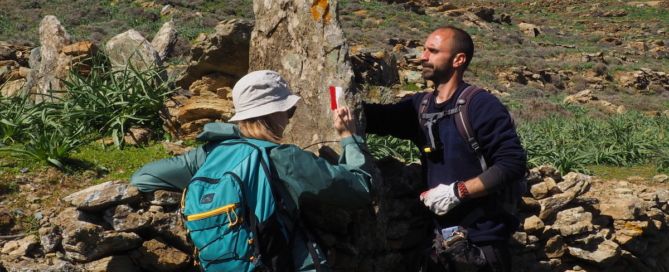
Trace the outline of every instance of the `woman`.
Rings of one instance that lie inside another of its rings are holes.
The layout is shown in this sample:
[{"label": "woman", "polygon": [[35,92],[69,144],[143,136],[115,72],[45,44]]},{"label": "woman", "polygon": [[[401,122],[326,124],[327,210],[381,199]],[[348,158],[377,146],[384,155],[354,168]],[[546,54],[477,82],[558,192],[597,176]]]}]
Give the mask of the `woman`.
[{"label": "woman", "polygon": [[[269,151],[270,166],[283,186],[286,204],[291,210],[308,208],[305,202],[313,201],[349,208],[359,208],[370,204],[369,194],[371,177],[368,170],[369,162],[363,152],[362,139],[356,135],[355,124],[348,108],[340,108],[333,111],[334,128],[341,139],[340,143],[343,152],[338,165],[333,165],[309,152],[301,150],[298,146],[281,144],[283,133],[295,110],[299,97],[292,94],[285,80],[276,72],[267,70],[251,72],[239,80],[232,90],[233,103],[237,113],[229,120],[237,122],[237,125],[225,123],[208,123],[197,139],[212,143],[235,139],[252,139],[278,144]],[[182,190],[188,186],[192,178],[206,159],[210,151],[207,144],[180,156],[162,160],[146,165],[132,176],[131,183],[145,193],[159,189]],[[293,247],[287,256],[278,262],[289,260],[291,268],[274,267],[278,270],[299,271],[329,271],[328,267],[321,250],[308,236],[308,232],[298,232],[287,241]],[[289,221],[284,217],[279,217],[280,224]],[[272,259],[263,262],[275,264],[278,260]]]}]

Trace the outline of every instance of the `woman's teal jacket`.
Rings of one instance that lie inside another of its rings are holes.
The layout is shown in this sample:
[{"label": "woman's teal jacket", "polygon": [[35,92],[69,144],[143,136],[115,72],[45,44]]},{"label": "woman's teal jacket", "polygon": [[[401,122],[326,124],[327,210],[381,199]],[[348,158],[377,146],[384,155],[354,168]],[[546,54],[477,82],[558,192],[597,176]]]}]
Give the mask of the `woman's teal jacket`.
[{"label": "woman's teal jacket", "polygon": [[[369,156],[362,138],[353,136],[341,140],[340,144],[343,152],[337,165],[333,165],[309,152],[305,151],[294,145],[280,145],[272,149],[269,155],[271,163],[279,178],[284,184],[295,206],[299,209],[309,209],[305,202],[311,203],[317,202],[350,209],[362,208],[370,204],[371,173]],[[130,182],[144,192],[151,192],[159,189],[180,191],[187,187],[192,177],[206,159],[207,153],[205,146],[200,146],[195,149],[180,156],[165,159],[149,163],[133,174]],[[206,125],[203,132],[198,136],[198,140],[209,142],[240,138],[240,134],[236,125],[225,123],[211,123]],[[303,241],[294,241],[293,256],[297,271],[314,271],[315,267]],[[329,271],[322,252],[318,249],[322,270]],[[298,240],[305,239],[297,236]]]}]

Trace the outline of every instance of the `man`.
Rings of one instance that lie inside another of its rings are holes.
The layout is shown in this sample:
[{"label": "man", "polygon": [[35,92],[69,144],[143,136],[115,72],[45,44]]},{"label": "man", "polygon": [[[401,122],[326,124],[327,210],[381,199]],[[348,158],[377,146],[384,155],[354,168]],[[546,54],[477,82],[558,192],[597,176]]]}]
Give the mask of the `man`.
[{"label": "man", "polygon": [[[447,26],[435,30],[426,39],[421,57],[423,78],[434,82],[435,88],[431,94],[418,93],[391,105],[365,104],[364,108],[367,118],[367,132],[382,135],[388,135],[413,141],[421,150],[424,177],[429,190],[421,194],[420,198],[435,215],[436,240],[431,259],[422,267],[423,271],[464,271],[473,268],[479,271],[510,271],[510,257],[507,242],[518,225],[518,220],[504,207],[513,188],[517,190],[526,170],[526,156],[518,138],[512,119],[507,110],[497,98],[486,92],[476,92],[467,102],[467,107],[458,108],[460,96],[470,85],[463,81],[463,75],[473,56],[474,46],[470,35],[457,27]],[[474,140],[480,148],[476,153],[470,142],[465,140],[456,123],[457,111],[466,111]],[[462,236],[466,239],[452,239]]]}]

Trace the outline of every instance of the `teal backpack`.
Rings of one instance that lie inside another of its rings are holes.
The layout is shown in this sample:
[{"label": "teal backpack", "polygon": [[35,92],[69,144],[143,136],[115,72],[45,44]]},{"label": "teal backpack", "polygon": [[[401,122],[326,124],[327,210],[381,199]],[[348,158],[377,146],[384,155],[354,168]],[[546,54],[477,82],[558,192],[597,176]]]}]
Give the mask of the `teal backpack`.
[{"label": "teal backpack", "polygon": [[274,179],[269,163],[268,151],[277,144],[253,139],[231,139],[208,144],[205,148],[209,152],[203,164],[194,175],[183,194],[181,206],[181,211],[189,236],[193,243],[200,268],[204,271],[252,271],[259,269],[274,271],[292,271],[292,254],[289,248],[291,233],[278,221],[279,213],[283,211],[281,201],[277,201],[277,185],[272,183]]}]

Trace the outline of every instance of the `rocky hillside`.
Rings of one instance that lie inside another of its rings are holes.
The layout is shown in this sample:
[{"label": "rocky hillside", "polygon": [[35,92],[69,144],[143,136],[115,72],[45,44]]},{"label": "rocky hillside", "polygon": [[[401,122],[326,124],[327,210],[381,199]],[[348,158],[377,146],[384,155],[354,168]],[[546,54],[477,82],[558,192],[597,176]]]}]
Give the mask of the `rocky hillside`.
[{"label": "rocky hillside", "polygon": [[[304,20],[292,20],[291,31],[279,28],[280,37],[272,39],[273,20],[253,21],[252,1],[197,1],[161,0],[122,1],[0,0],[0,95],[8,98],[30,90],[32,100],[55,99],[49,91],[69,89],[61,79],[74,75],[83,79],[95,73],[95,57],[104,56],[104,68],[120,72],[129,67],[150,73],[153,66],[162,69],[149,77],[151,82],[170,82],[176,90],[160,112],[165,137],[140,126],[128,129],[119,139],[99,139],[100,144],[119,141],[131,146],[159,147],[162,157],[186,152],[189,143],[205,123],[231,117],[230,87],[251,67],[276,69],[293,76],[299,89],[322,89],[324,82],[312,73],[326,68],[329,80],[351,87],[351,102],[367,101],[388,102],[431,86],[421,79],[418,59],[425,36],[436,26],[451,24],[464,28],[474,36],[476,53],[466,79],[491,91],[505,102],[521,125],[555,114],[569,117],[568,105],[581,105],[593,119],[640,110],[644,116],[669,116],[669,2],[665,1],[443,1],[339,1],[337,14],[314,4]],[[127,185],[127,178],[141,163],[130,166],[130,150],[115,154],[105,149],[94,155],[124,162],[127,166],[113,170],[84,160],[65,171],[41,165],[33,166],[0,154],[0,271],[192,271],[191,249],[176,212],[178,193],[161,191],[146,195]],[[668,271],[669,198],[666,174],[636,176],[628,171],[613,179],[574,173],[559,173],[554,167],[544,166],[531,170],[530,187],[521,206],[522,226],[514,236],[514,271]],[[306,215],[330,253],[329,257],[337,271],[408,271],[419,258],[429,232],[429,218],[416,197],[422,190],[418,167],[389,159],[378,161],[381,178],[375,209],[354,212],[318,206]],[[296,118],[319,119],[317,94],[301,93],[309,102]],[[328,140],[325,127],[298,143]],[[330,28],[313,33],[308,30],[338,19],[342,28]],[[313,48],[328,48],[305,58]],[[303,22],[313,16],[316,27]],[[253,31],[266,34],[253,40]],[[280,63],[271,58],[276,54],[283,57]],[[659,128],[659,140],[668,133]],[[174,140],[155,144],[161,138]],[[106,182],[116,175],[123,179]]]}]

